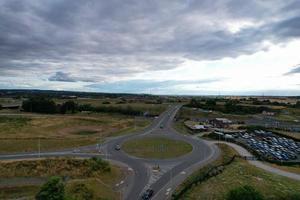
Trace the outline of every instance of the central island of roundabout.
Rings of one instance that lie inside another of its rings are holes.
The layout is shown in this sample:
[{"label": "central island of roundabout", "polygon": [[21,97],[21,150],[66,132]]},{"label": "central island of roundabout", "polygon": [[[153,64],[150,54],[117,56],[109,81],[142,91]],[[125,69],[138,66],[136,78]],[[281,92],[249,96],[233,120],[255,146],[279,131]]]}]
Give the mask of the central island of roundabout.
[{"label": "central island of roundabout", "polygon": [[193,149],[192,145],[186,142],[165,137],[161,136],[150,136],[146,137],[139,137],[131,140],[125,141],[122,145],[122,150],[128,154],[135,157],[149,159],[170,159],[179,157],[187,154],[191,152]]}]

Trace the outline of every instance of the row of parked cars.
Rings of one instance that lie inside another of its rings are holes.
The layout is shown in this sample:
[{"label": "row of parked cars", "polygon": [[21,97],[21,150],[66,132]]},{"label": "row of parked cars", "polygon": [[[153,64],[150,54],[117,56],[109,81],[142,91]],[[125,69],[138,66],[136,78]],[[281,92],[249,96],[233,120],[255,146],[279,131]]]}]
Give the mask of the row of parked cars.
[{"label": "row of parked cars", "polygon": [[240,133],[240,137],[241,137],[243,142],[256,152],[263,157],[265,157],[272,160],[284,161],[295,160],[300,158],[300,142],[297,142],[292,139],[289,139],[275,135],[271,132],[257,131],[252,132],[254,133]]}]

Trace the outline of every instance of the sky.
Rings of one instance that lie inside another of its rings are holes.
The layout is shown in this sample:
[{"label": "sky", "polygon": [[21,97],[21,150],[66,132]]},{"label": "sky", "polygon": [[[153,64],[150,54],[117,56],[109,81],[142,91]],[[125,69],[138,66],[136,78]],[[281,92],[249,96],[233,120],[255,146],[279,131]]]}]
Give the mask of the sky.
[{"label": "sky", "polygon": [[300,95],[300,0],[213,0],[88,0],[0,0],[0,89],[37,89],[103,92],[116,92],[185,95]]}]

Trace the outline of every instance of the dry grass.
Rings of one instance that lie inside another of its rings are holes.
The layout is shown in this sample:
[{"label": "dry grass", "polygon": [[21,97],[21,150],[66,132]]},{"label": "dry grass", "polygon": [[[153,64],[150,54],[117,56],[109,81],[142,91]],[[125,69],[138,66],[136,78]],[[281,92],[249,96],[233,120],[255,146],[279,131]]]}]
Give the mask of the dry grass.
[{"label": "dry grass", "polygon": [[143,128],[151,122],[145,119],[141,119],[137,120],[131,117],[113,114],[77,114],[75,115],[41,115],[19,116],[0,116],[0,153],[30,151],[37,151],[39,138],[41,142],[41,151],[46,150],[59,149],[79,146],[96,143],[103,141],[106,137],[123,134],[126,134],[133,130],[135,122],[137,128]]},{"label": "dry grass", "polygon": [[[244,160],[237,159],[224,170],[224,172],[216,176],[193,188],[187,195],[186,199],[191,200],[201,199],[202,200],[223,200],[228,191],[234,188],[244,185],[251,185],[263,194],[267,199],[274,200],[282,199],[285,195],[297,192],[300,193],[300,182],[293,180],[277,175],[266,172],[249,164]],[[221,147],[223,151],[225,147]]]},{"label": "dry grass", "polygon": [[[111,166],[111,172],[104,172],[100,170],[92,171],[89,164],[89,160],[79,159],[70,159],[63,158],[59,159],[46,159],[23,161],[18,161],[0,162],[0,178],[30,177],[39,177],[62,176],[71,178],[66,183],[66,196],[73,196],[70,192],[73,186],[78,183],[82,183],[94,193],[94,199],[100,198],[111,199],[118,199],[119,195],[115,190],[115,184],[124,179],[125,173],[121,168],[115,166]],[[28,199],[34,199],[35,194],[39,191],[40,186],[36,185],[29,185],[25,186],[19,185],[21,186],[9,187],[4,187],[0,188],[0,199],[18,198],[22,197]]]}]

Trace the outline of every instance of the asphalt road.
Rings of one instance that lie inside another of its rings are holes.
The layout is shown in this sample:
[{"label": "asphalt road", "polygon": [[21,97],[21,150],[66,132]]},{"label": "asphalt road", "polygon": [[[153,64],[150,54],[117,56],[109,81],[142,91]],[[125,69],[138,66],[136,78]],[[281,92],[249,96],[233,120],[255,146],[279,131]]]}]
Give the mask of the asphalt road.
[{"label": "asphalt road", "polygon": [[[17,159],[26,159],[40,157],[69,156],[84,157],[99,156],[99,153],[83,153],[90,151],[100,150],[102,158],[125,164],[133,173],[133,177],[130,182],[126,192],[124,194],[123,198],[127,200],[133,200],[140,199],[142,194],[146,189],[151,188],[154,190],[154,195],[153,199],[159,200],[166,199],[170,196],[173,190],[189,175],[194,171],[217,157],[219,153],[215,146],[209,144],[203,140],[197,139],[177,133],[172,127],[172,123],[175,116],[181,105],[174,105],[176,106],[171,106],[157,118],[153,122],[151,125],[144,130],[129,135],[108,139],[104,144],[98,145],[92,145],[78,148],[78,152],[74,154],[73,149],[68,149],[60,151],[45,152],[39,153],[25,153],[0,155],[0,160]],[[193,147],[192,152],[178,158],[159,160],[137,158],[126,154],[123,150],[118,151],[114,150],[116,145],[122,145],[125,141],[141,137],[146,137],[159,136],[184,141],[190,143]],[[154,173],[151,168],[155,165],[161,166],[161,171]]]}]

